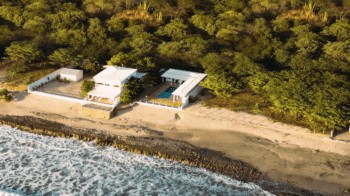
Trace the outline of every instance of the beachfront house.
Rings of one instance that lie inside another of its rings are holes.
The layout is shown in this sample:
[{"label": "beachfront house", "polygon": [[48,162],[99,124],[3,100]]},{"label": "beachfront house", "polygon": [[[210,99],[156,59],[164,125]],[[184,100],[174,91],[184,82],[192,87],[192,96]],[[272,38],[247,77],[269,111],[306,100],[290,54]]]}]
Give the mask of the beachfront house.
[{"label": "beachfront house", "polygon": [[120,95],[123,89],[123,85],[132,77],[138,77],[138,74],[136,69],[124,67],[114,66],[105,66],[105,69],[95,76],[93,77],[95,84],[95,86],[93,90],[88,93],[88,100],[91,101],[95,100],[96,101],[107,99],[111,102],[113,106],[117,106],[120,102]]},{"label": "beachfront house", "polygon": [[199,84],[207,75],[203,73],[199,73],[195,72],[181,70],[175,69],[170,69],[161,75],[163,83],[170,83],[171,87],[161,94],[160,94],[159,98],[171,98],[173,102],[180,101],[182,102],[183,106],[186,106],[189,102],[190,97],[193,96],[193,97],[198,95],[198,94],[202,89],[202,88]]}]

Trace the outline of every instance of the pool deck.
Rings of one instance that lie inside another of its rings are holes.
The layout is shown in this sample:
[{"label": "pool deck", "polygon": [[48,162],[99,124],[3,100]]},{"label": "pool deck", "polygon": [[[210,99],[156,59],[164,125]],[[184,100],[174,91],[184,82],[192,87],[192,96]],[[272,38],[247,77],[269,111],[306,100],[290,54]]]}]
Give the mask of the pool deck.
[{"label": "pool deck", "polygon": [[[178,88],[179,85],[177,84],[172,85],[170,82],[166,82],[164,83],[154,91],[146,96],[151,99],[152,98],[159,98],[158,96],[162,93],[166,91],[169,87],[173,87]],[[172,100],[172,96],[171,95],[168,99],[167,97],[168,100]]]}]

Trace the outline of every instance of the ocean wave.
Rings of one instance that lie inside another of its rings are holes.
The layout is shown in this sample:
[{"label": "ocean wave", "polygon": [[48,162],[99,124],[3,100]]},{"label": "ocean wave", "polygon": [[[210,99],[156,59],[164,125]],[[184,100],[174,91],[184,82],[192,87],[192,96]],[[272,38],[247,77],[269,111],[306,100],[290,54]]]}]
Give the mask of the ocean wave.
[{"label": "ocean wave", "polygon": [[244,183],[223,175],[216,174],[204,169],[187,166],[176,162],[134,154],[109,147],[99,147],[90,142],[85,142],[72,139],[56,138],[31,134],[10,127],[0,126],[0,190],[4,190],[0,194],[27,194],[40,195],[44,194],[53,195],[118,195],[122,194],[133,195],[204,195],[272,195],[268,192],[263,190],[258,186],[252,183]]}]

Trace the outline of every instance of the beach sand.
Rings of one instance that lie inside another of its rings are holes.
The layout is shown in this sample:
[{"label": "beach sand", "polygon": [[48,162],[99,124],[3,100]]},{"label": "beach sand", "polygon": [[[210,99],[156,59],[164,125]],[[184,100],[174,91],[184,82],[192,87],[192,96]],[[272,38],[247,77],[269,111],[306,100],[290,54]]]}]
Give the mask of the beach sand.
[{"label": "beach sand", "polygon": [[[118,135],[133,136],[154,136],[153,132],[141,131],[134,127],[142,126],[159,131],[164,137],[184,141],[200,147],[222,152],[230,158],[248,163],[260,170],[273,180],[287,182],[303,188],[335,194],[340,194],[342,189],[350,187],[350,142],[332,140],[326,135],[312,133],[307,129],[271,121],[266,117],[214,108],[207,108],[198,103],[191,106],[182,111],[170,110],[138,105],[126,110],[119,111],[117,116],[109,120],[87,119],[79,114],[79,105],[59,100],[46,98],[36,95],[24,93],[17,93],[15,101],[8,103],[0,102],[0,114],[17,115],[26,115],[44,118],[71,126],[85,128],[94,128]],[[179,115],[180,119],[175,119],[175,114]]]}]

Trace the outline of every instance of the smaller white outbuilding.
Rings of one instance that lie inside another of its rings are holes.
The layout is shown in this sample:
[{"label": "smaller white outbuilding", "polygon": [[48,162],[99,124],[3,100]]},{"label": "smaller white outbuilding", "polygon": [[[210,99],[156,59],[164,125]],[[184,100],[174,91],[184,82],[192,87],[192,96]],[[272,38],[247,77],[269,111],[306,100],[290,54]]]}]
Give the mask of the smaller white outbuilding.
[{"label": "smaller white outbuilding", "polygon": [[60,79],[76,82],[81,80],[83,77],[83,72],[82,70],[74,69],[62,68],[60,72]]}]

